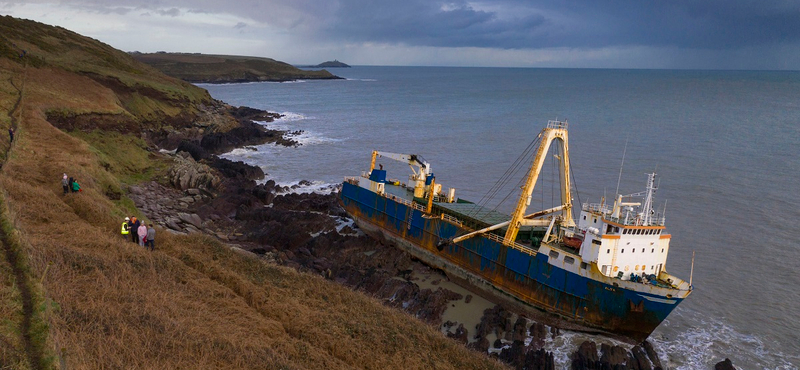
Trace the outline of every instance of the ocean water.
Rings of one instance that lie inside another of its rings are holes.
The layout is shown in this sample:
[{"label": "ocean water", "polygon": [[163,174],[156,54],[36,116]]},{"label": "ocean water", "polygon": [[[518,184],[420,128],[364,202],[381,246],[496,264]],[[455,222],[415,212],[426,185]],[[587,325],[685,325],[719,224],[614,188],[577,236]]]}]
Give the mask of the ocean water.
[{"label": "ocean water", "polygon": [[[667,228],[672,238],[667,270],[688,280],[694,251],[693,292],[650,337],[670,369],[707,369],[728,356],[738,369],[798,369],[800,358],[800,192],[800,72],[702,71],[401,67],[357,67],[332,71],[346,80],[216,85],[202,85],[216,98],[234,105],[244,105],[285,114],[284,118],[267,126],[305,131],[295,138],[303,145],[291,148],[262,145],[256,151],[237,149],[225,156],[261,166],[269,177],[286,186],[306,179],[314,183],[301,191],[329,191],[329,186],[368,169],[371,150],[420,154],[431,164],[439,184],[456,188],[456,196],[480,201],[550,119],[569,121],[571,163],[577,202],[599,202],[601,197],[614,195],[624,154],[619,193],[628,194],[643,191],[647,172],[658,172],[657,209],[665,211]],[[598,338],[571,332],[550,347],[563,359],[586,338]],[[408,166],[382,161],[392,177],[403,179],[409,172]],[[543,182],[541,200],[543,207],[551,196]],[[507,202],[496,206],[505,211],[511,207]],[[512,180],[503,189],[514,189]]]}]

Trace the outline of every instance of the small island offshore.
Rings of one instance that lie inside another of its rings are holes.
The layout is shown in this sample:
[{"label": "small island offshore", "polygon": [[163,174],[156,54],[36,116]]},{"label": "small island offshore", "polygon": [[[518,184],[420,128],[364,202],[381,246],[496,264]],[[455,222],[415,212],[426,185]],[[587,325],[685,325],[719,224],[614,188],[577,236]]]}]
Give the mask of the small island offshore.
[{"label": "small island offshore", "polygon": [[[229,82],[290,80],[310,73],[267,58],[160,53],[153,54],[127,53],[60,27],[5,16],[0,18],[0,126],[10,134],[0,147],[0,369],[148,368],[153,369],[254,369],[497,369],[520,368],[549,370],[568,366],[544,345],[560,338],[560,330],[531,321],[497,304],[475,312],[482,317],[475,326],[442,320],[444,310],[454,304],[473,304],[480,298],[446,289],[447,277],[411,258],[406,252],[368,238],[341,221],[346,217],[334,194],[299,194],[275,183],[261,168],[220,157],[231,149],[262,144],[297,146],[290,132],[269,130],[253,121],[272,122],[281,114],[230,105],[211,97],[207,90],[184,81]],[[652,370],[662,368],[661,360],[648,340],[634,347],[586,341],[567,359],[572,369],[611,369]],[[143,249],[125,234],[128,217],[154,225],[154,250]],[[80,192],[62,191],[62,176],[76,179]],[[718,369],[733,369],[730,360],[717,364]],[[267,74],[270,64],[287,74]],[[317,78],[338,78],[324,70]],[[427,279],[435,289],[420,284]]]},{"label": "small island offshore", "polygon": [[351,68],[351,66],[335,59],[335,60],[331,61],[327,61],[319,64],[317,65],[306,67],[309,68]]},{"label": "small island offshore", "polygon": [[311,80],[342,79],[325,70],[316,71],[302,70],[287,63],[268,58],[244,56],[214,55],[195,53],[169,53],[165,52],[149,53],[131,52],[130,54],[134,59],[151,66],[169,76],[193,83],[232,83],[255,82],[283,82],[299,80]]}]

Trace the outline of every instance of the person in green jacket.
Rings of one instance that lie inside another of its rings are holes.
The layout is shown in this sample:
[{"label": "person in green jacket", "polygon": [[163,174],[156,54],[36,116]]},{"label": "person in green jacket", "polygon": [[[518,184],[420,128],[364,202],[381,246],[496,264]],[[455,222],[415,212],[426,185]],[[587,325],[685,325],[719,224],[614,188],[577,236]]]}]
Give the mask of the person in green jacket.
[{"label": "person in green jacket", "polygon": [[77,192],[81,191],[81,190],[80,186],[76,180],[73,180],[72,185],[72,192]]}]

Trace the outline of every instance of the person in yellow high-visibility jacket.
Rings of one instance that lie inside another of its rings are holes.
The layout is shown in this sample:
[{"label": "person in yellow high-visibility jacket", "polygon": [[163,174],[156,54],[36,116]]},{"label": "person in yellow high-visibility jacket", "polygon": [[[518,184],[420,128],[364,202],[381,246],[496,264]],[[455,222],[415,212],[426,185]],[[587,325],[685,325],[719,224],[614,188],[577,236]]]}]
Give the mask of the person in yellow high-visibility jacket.
[{"label": "person in yellow high-visibility jacket", "polygon": [[130,232],[129,227],[130,218],[129,217],[125,217],[125,219],[122,224],[121,227],[121,234],[124,240],[127,240]]}]

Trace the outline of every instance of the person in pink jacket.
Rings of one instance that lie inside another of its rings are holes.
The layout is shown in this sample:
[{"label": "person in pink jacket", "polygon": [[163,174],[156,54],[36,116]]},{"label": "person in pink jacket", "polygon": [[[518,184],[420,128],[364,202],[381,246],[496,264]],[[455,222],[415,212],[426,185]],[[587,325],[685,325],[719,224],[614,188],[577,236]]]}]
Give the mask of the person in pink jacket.
[{"label": "person in pink jacket", "polygon": [[144,222],[142,222],[138,228],[137,230],[137,234],[139,238],[138,243],[140,246],[144,247],[145,245],[145,241],[147,234],[147,227],[146,227]]}]

